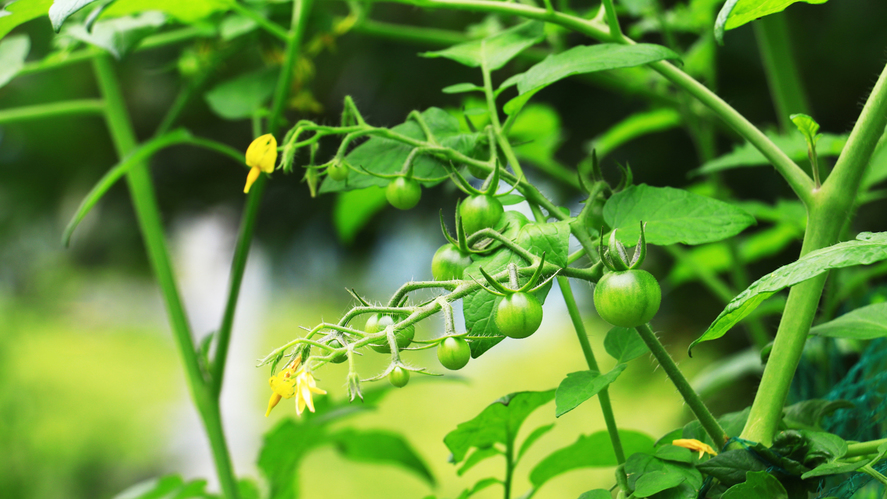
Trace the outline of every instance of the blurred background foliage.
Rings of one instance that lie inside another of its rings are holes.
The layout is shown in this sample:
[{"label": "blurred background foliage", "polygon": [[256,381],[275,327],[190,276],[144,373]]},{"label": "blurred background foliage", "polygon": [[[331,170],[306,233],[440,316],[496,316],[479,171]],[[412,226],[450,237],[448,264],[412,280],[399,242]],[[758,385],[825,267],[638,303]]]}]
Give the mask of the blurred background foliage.
[{"label": "blurred background foliage", "polygon": [[[0,125],[0,455],[0,498],[107,498],[139,480],[169,472],[212,477],[206,445],[189,402],[157,289],[153,285],[125,186],[116,185],[80,228],[69,250],[61,250],[60,233],[82,197],[117,158],[99,117],[60,118]],[[286,404],[267,421],[260,418],[267,398],[267,371],[253,369],[254,360],[324,318],[335,318],[349,303],[343,286],[354,287],[369,299],[382,300],[408,278],[429,279],[431,254],[441,243],[437,213],[450,213],[458,194],[449,183],[425,193],[419,207],[407,213],[385,208],[349,241],[340,240],[331,221],[336,197],[311,198],[298,175],[276,174],[268,185],[234,335],[222,407],[238,473],[253,476],[262,432],[279,419],[294,416]],[[439,480],[438,496],[453,496],[478,478],[502,472],[489,461],[459,479],[447,458],[442,436],[507,392],[555,388],[566,373],[584,368],[562,304],[552,296],[541,333],[519,343],[505,342],[453,377],[411,385],[388,395],[380,409],[347,421],[351,426],[402,431]],[[416,53],[440,46],[389,40],[358,29],[339,37],[313,37],[332,24],[329,12],[346,15],[344,5],[323,3],[311,25],[314,58],[304,61],[290,117],[303,116],[321,123],[338,122],[343,96],[351,95],[370,124],[394,126],[411,110],[437,106],[457,112],[477,105],[439,89],[480,77],[476,72],[445,60],[419,58]],[[195,331],[203,336],[218,325],[246,171],[210,153],[173,147],[152,159],[152,172]],[[826,133],[848,132],[885,56],[887,4],[877,0],[792,6],[785,14],[814,116]],[[190,72],[221,52],[233,49],[210,73],[206,89],[281,59],[271,36],[255,30],[221,44],[200,40],[128,54],[117,66],[139,138],[149,138]],[[653,109],[644,97],[614,88],[605,81],[572,78],[538,94],[528,112],[550,132],[522,149],[526,157],[556,151],[553,160],[573,170],[608,129],[632,113]],[[303,497],[421,497],[430,492],[425,483],[400,469],[347,461],[329,448],[314,452],[302,468]],[[665,112],[663,130],[606,151],[604,175],[617,180],[619,165],[630,165],[637,182],[684,187],[700,180],[687,177],[701,162],[688,135]],[[777,124],[751,27],[728,32],[726,46],[716,48],[716,79],[706,82],[757,125]],[[612,390],[617,420],[625,428],[642,429],[655,437],[689,420],[676,393],[651,362],[634,362]],[[723,307],[718,299],[676,267],[666,284],[663,308],[655,322],[676,358]],[[99,95],[88,62],[25,75],[0,88],[0,109]],[[482,30],[498,20],[454,11],[422,11],[406,6],[373,5],[373,20],[454,30]],[[194,132],[245,150],[252,137],[250,119],[219,120],[203,97],[189,104],[178,123]],[[774,204],[791,193],[774,170],[726,171],[721,178],[737,198]],[[604,426],[595,404],[586,404],[562,418],[529,462]],[[567,472],[540,491],[538,498],[561,497],[612,483],[611,470]],[[747,348],[747,338],[739,333],[703,349],[682,365],[692,376],[711,360]],[[708,396],[717,413],[744,408],[753,393],[754,375]],[[15,29],[31,37],[30,61],[52,51],[55,40],[46,16]],[[789,232],[778,252],[751,265],[752,279],[796,257],[801,230]],[[557,203],[577,208],[579,193],[564,183],[545,178],[529,169],[533,181]],[[577,286],[603,370],[612,366],[601,345],[606,326],[592,314],[590,289]],[[859,229],[885,231],[884,201],[875,201],[860,212]],[[344,398],[344,367],[330,366],[317,375],[332,398]],[[673,254],[654,250],[648,268],[663,279],[672,270]],[[237,30],[229,15],[217,14],[197,24],[199,28]],[[632,34],[645,42],[664,43],[658,30],[639,21]],[[530,61],[518,60],[493,77],[498,81],[529,67]],[[433,353],[410,354],[409,361],[439,370]],[[552,420],[550,407],[536,412],[524,429]],[[267,3],[268,16],[286,18],[289,4]],[[735,141],[727,132],[717,138],[718,153],[730,152]],[[678,44],[686,48],[698,35],[675,29]],[[361,358],[363,373],[382,367],[381,359]],[[684,2],[665,1],[665,13],[681,12]],[[528,487],[524,471],[518,473],[518,491]],[[432,321],[424,326],[426,335],[442,325]],[[718,196],[707,184],[694,189]],[[708,2],[711,15],[721,2]]]}]

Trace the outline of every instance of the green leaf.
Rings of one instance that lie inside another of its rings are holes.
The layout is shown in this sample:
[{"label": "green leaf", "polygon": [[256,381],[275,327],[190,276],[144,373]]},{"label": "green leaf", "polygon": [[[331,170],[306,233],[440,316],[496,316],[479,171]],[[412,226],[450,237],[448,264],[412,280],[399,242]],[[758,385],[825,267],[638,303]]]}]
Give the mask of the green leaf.
[{"label": "green leaf", "polygon": [[276,84],[278,71],[274,68],[267,68],[243,74],[235,78],[218,84],[204,94],[204,98],[211,109],[219,116],[225,119],[232,120],[251,118],[257,111],[263,107],[273,93]]},{"label": "green leaf", "polygon": [[[555,451],[538,463],[530,473],[530,481],[537,490],[541,485],[556,476],[571,470],[588,467],[609,467],[618,465],[608,433],[604,430],[587,436],[581,435],[575,443]],[[618,430],[624,451],[628,455],[640,452],[652,451],[653,445],[653,439],[645,434],[629,430]]]},{"label": "green leaf", "polygon": [[106,50],[116,58],[121,59],[132,51],[142,39],[149,35],[156,33],[157,29],[166,23],[166,17],[163,13],[155,11],[147,11],[136,15],[106,20],[100,20],[94,24],[91,32],[87,31],[84,25],[70,25],[65,28],[64,34],[84,42]]},{"label": "green leaf", "polygon": [[603,215],[607,224],[614,229],[619,229],[618,236],[621,241],[633,244],[639,239],[639,221],[645,222],[645,234],[647,244],[666,245],[681,243],[693,245],[717,241],[734,236],[756,222],[753,217],[744,211],[727,203],[670,187],[653,187],[641,184],[621,191],[610,198],[604,206]]},{"label": "green leaf", "polygon": [[465,489],[458,497],[458,499],[468,499],[473,495],[486,488],[490,486],[503,483],[500,479],[492,477],[480,480],[475,483],[473,487],[469,489]]},{"label": "green leaf", "polygon": [[356,461],[393,464],[412,472],[432,486],[435,485],[435,480],[429,468],[407,442],[399,435],[392,433],[380,431],[370,431],[351,429],[345,429],[330,436],[336,448],[343,456]]},{"label": "green leaf", "polygon": [[583,371],[571,373],[560,383],[556,393],[556,418],[572,410],[604,389],[614,382],[627,366],[626,364],[617,364],[612,370],[605,374],[594,371]]},{"label": "green leaf", "polygon": [[454,94],[470,92],[482,92],[485,90],[483,88],[471,83],[458,83],[460,84],[451,85],[446,87],[442,89],[442,92],[446,94]]},{"label": "green leaf", "polygon": [[747,472],[745,482],[732,486],[723,494],[722,499],[741,499],[756,498],[779,499],[788,499],[788,495],[785,489],[777,478],[765,471]]},{"label": "green leaf", "polygon": [[67,18],[89,4],[93,3],[97,0],[55,0],[49,9],[48,13],[53,29],[57,34],[60,30],[62,25]]},{"label": "green leaf", "polygon": [[543,163],[553,160],[555,153],[560,146],[563,140],[561,121],[557,111],[550,106],[541,104],[527,106],[514,121],[508,133],[510,140],[522,144],[514,147],[515,152],[520,157],[532,162]]},{"label": "green leaf", "polygon": [[46,14],[53,2],[52,0],[19,0],[7,4],[0,12],[0,40],[8,34],[8,33],[21,24]]},{"label": "green leaf", "polygon": [[30,41],[27,35],[15,35],[0,41],[0,89],[14,78],[23,67],[30,48]]},{"label": "green leaf", "polygon": [[731,328],[748,315],[762,302],[780,290],[812,278],[831,269],[859,265],[864,265],[887,259],[887,233],[873,233],[865,232],[859,234],[856,240],[844,242],[809,253],[793,263],[782,267],[758,280],[731,301],[700,338],[691,343],[688,351],[701,342],[720,338]]},{"label": "green leaf", "polygon": [[337,234],[343,245],[350,246],[362,228],[380,211],[388,205],[384,189],[375,186],[362,189],[343,192],[338,195],[333,210],[333,219]]},{"label": "green leaf", "polygon": [[[630,455],[626,463],[624,469],[628,476],[628,487],[635,488],[640,478],[650,473],[659,472],[665,472],[669,474],[682,477],[682,486],[686,485],[693,489],[697,489],[701,487],[703,480],[701,473],[690,464],[681,462],[666,461],[658,458],[646,452],[638,452]],[[680,490],[677,496],[682,498],[684,490]]]},{"label": "green leaf", "polygon": [[689,464],[693,462],[693,452],[686,448],[680,447],[673,445],[664,445],[657,448],[654,453],[654,457],[664,461],[676,462]]},{"label": "green leaf", "polygon": [[160,11],[170,16],[183,24],[192,24],[208,17],[217,12],[226,11],[230,8],[227,0],[128,0],[113,2],[102,14],[102,18],[119,17],[149,11]]},{"label": "green leaf", "polygon": [[518,25],[486,38],[455,45],[444,50],[421,53],[421,56],[430,58],[443,57],[450,59],[470,67],[480,67],[485,60],[487,68],[491,71],[499,69],[521,52],[544,39],[544,23],[533,21]]},{"label": "green leaf", "polygon": [[869,460],[864,459],[850,463],[834,462],[826,463],[817,467],[812,470],[801,475],[802,479],[814,477],[840,474],[852,472],[867,465],[873,465],[879,462],[887,452],[887,443],[880,445],[877,449],[877,453],[875,457]]},{"label": "green leaf", "polygon": [[856,309],[833,320],[813,327],[810,331],[810,335],[838,338],[847,338],[861,340],[868,340],[887,336],[887,303],[877,303]]},{"label": "green leaf", "polygon": [[620,146],[645,135],[671,129],[679,126],[682,121],[681,115],[677,110],[670,108],[662,108],[633,114],[612,126],[602,134],[591,141],[588,150],[595,149],[599,160]]},{"label": "green leaf", "polygon": [[[737,148],[732,152],[705,163],[699,168],[690,172],[689,177],[741,167],[766,166],[771,163],[756,148],[748,142]],[[793,133],[788,135],[768,135],[769,139],[793,161],[803,161],[808,159],[808,149],[803,135],[799,133]],[[837,157],[841,152],[849,135],[820,134],[820,138],[817,144],[817,153],[819,157]]]},{"label": "green leaf", "polygon": [[791,120],[802,134],[807,142],[809,149],[814,149],[818,140],[821,136],[818,132],[821,126],[811,117],[805,114],[793,114],[789,116]]},{"label": "green leaf", "polygon": [[522,444],[518,453],[515,462],[519,461],[526,451],[542,436],[549,431],[554,428],[554,423],[549,424],[541,426],[537,428],[529,435],[526,438]]},{"label": "green leaf", "polygon": [[496,444],[513,445],[514,439],[527,416],[541,406],[551,401],[555,395],[554,389],[542,392],[534,392],[530,391],[513,393],[499,399],[485,409],[476,417],[466,422],[459,424],[456,429],[447,434],[444,438],[444,442],[453,455],[452,462],[458,463],[465,459],[467,451],[473,447],[484,449]]},{"label": "green leaf", "polygon": [[[345,161],[359,171],[359,166],[374,173],[385,174],[394,174],[400,172],[413,147],[393,140],[373,136],[346,155]],[[458,119],[441,109],[433,107],[421,113],[427,126],[440,144],[470,156],[474,156],[479,134],[461,132]],[[320,189],[321,193],[345,191],[373,186],[386,187],[390,180],[352,171],[345,180],[337,181],[326,175]],[[415,158],[413,164],[413,175],[418,178],[436,178],[445,177],[448,173],[445,167],[448,163],[423,153]],[[424,133],[415,120],[409,120],[402,124],[395,126],[390,130],[414,139],[426,140]],[[424,186],[434,186],[441,181],[421,181]]]},{"label": "green leaf", "polygon": [[715,36],[719,44],[723,44],[723,31],[733,29],[765,16],[783,11],[788,6],[799,1],[803,1],[810,4],[822,4],[828,0],[728,0],[719,13],[715,25]]},{"label": "green leaf", "polygon": [[597,489],[588,491],[580,495],[578,499],[612,499],[612,496],[608,490],[604,489]]},{"label": "green leaf", "polygon": [[560,53],[551,55],[525,72],[518,82],[519,96],[506,103],[506,114],[512,114],[521,107],[532,95],[551,84],[573,75],[642,65],[666,59],[679,59],[678,54],[663,46],[648,44],[625,45],[609,43],[586,46],[577,46]]},{"label": "green leaf", "polygon": [[[546,261],[559,266],[566,266],[569,244],[569,225],[566,221],[551,223],[528,223],[523,215],[510,211],[505,213],[495,229],[512,240],[518,245],[537,256],[546,255]],[[487,340],[474,339],[470,343],[473,359],[478,357],[504,339],[493,321],[495,310],[502,298],[481,289],[463,298],[463,311],[466,327],[471,336],[491,337]],[[505,247],[490,255],[477,259],[465,269],[465,279],[472,278],[483,281],[478,268],[482,267],[491,275],[506,269],[510,262],[524,267],[528,262]],[[547,286],[533,293],[543,303],[551,286]]]},{"label": "green leaf", "polygon": [[219,25],[219,34],[222,40],[229,41],[258,29],[258,24],[254,19],[241,15],[232,13],[224,18]]},{"label": "green leaf", "polygon": [[812,399],[799,402],[784,408],[783,417],[783,421],[789,429],[797,429],[822,430],[821,423],[823,418],[833,413],[838,409],[853,408],[854,404],[846,400],[833,400]]},{"label": "green leaf", "polygon": [[684,477],[680,474],[663,471],[654,471],[656,472],[646,473],[639,477],[635,484],[635,489],[634,496],[642,498],[648,497],[659,492],[678,486],[684,481]]},{"label": "green leaf", "polygon": [[844,456],[848,450],[847,442],[839,436],[828,432],[812,431],[806,431],[802,430],[801,433],[807,439],[809,446],[807,453],[817,452],[826,453],[829,457],[829,461],[833,461]]},{"label": "green leaf", "polygon": [[114,499],[214,499],[219,497],[205,491],[206,480],[194,480],[186,483],[179,475],[169,475],[164,477],[150,479],[139,483],[114,496]]},{"label": "green leaf", "polygon": [[266,478],[270,499],[286,499],[297,497],[299,488],[298,479],[298,469],[303,458],[314,448],[327,441],[324,428],[306,421],[298,422],[288,419],[281,422],[264,436],[264,443],[260,452],[257,464],[259,469]]},{"label": "green leaf", "polygon": [[608,331],[604,341],[604,347],[608,354],[617,360],[618,363],[623,364],[628,362],[644,354],[649,352],[649,349],[634,329],[619,327],[614,327]]},{"label": "green leaf", "polygon": [[708,474],[719,480],[726,485],[731,486],[745,481],[747,472],[765,471],[768,466],[757,459],[753,453],[743,449],[736,449],[723,452],[702,463],[698,464],[697,468],[704,473]]}]

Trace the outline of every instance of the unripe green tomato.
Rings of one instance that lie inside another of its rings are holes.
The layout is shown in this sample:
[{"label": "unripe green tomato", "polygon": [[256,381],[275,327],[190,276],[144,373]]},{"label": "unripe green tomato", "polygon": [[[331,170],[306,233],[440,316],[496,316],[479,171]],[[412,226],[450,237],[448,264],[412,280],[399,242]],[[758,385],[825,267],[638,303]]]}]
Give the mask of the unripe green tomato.
[{"label": "unripe green tomato", "polygon": [[336,162],[327,168],[326,172],[329,177],[334,180],[339,181],[344,181],[347,177],[349,173],[349,169],[346,165],[342,163]]},{"label": "unripe green tomato", "polygon": [[457,370],[462,368],[469,362],[470,356],[470,346],[464,338],[448,337],[438,344],[437,353],[440,363],[449,370]]},{"label": "unripe green tomato", "polygon": [[[332,363],[338,364],[342,363],[347,360],[347,352],[341,352],[333,357],[330,361]],[[341,343],[337,340],[332,340],[329,344],[330,347],[337,348],[341,348]]]},{"label": "unripe green tomato", "polygon": [[399,366],[397,366],[389,373],[388,378],[390,383],[394,386],[400,388],[405,386],[408,384],[410,377],[410,372],[407,370]]},{"label": "unripe green tomato", "polygon": [[494,228],[501,218],[504,212],[504,208],[499,200],[489,194],[478,195],[470,196],[460,204],[459,209],[462,222],[466,235],[470,235],[485,228]]},{"label": "unripe green tomato", "polygon": [[[373,314],[367,320],[365,327],[365,331],[372,334],[380,331],[384,331],[387,327],[395,323],[395,321],[392,317],[385,315]],[[400,350],[410,345],[415,335],[415,329],[413,325],[395,332],[396,344]],[[371,348],[380,353],[391,353],[390,346],[386,337],[370,344]]]},{"label": "unripe green tomato", "polygon": [[613,325],[631,328],[640,326],[650,321],[655,315],[659,308],[661,301],[661,290],[657,281],[649,272],[639,269],[633,269],[624,271],[611,272],[603,276],[596,285],[594,291],[594,303],[597,311],[601,318]]},{"label": "unripe green tomato", "polygon": [[499,303],[494,321],[500,332],[509,337],[519,339],[526,338],[535,332],[541,324],[543,312],[542,307],[537,298],[532,294],[521,292],[517,292],[505,296]]},{"label": "unripe green tomato", "polygon": [[404,177],[398,177],[387,185],[386,192],[386,197],[389,203],[396,208],[402,210],[408,210],[417,205],[421,197],[421,185],[414,179],[408,179]]},{"label": "unripe green tomato", "polygon": [[461,252],[457,247],[452,244],[448,243],[439,248],[433,256],[431,267],[434,280],[443,281],[463,278],[464,271],[472,262],[470,256]]}]

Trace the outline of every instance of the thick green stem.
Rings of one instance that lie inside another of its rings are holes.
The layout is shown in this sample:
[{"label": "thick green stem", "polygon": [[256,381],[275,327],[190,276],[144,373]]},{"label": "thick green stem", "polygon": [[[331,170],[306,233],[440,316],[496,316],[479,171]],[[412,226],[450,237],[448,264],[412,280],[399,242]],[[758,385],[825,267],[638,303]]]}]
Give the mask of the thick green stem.
[{"label": "thick green stem", "polygon": [[[599,368],[589,341],[586,330],[568,279],[558,276],[557,280],[563,296],[586,362],[590,370],[600,372]],[[598,397],[616,459],[619,464],[624,464],[625,456],[612,408],[611,401],[609,397],[608,388],[605,388],[598,393]]]},{"label": "thick green stem", "polygon": [[659,340],[648,324],[644,324],[635,328],[642,339],[665,372],[697,419],[716,445],[721,446],[728,440],[728,436],[690,384]]},{"label": "thick green stem", "polygon": [[510,499],[513,480],[514,468],[515,468],[513,442],[515,436],[512,435],[507,439],[505,455],[506,463],[506,471],[505,478],[503,482],[504,490],[504,499]]},{"label": "thick green stem", "polygon": [[877,453],[877,448],[886,443],[887,443],[887,438],[878,440],[848,444],[848,452],[841,458],[848,458]]},{"label": "thick green stem", "polygon": [[788,116],[798,113],[810,114],[809,107],[806,95],[793,54],[788,28],[785,18],[785,13],[766,16],[753,23],[754,30],[764,68],[782,134],[796,129]]},{"label": "thick green stem", "polygon": [[83,99],[66,101],[0,110],[0,124],[4,124],[22,121],[52,117],[100,114],[105,111],[105,106],[103,101],[99,99]]},{"label": "thick green stem", "polygon": [[[217,400],[208,393],[205,375],[200,365],[184,308],[178,292],[171,263],[167,249],[158,207],[147,164],[141,163],[132,167],[126,175],[137,218],[145,243],[149,259],[162,292],[176,342],[184,365],[190,392],[207,431],[221,487],[226,497],[236,499],[238,495],[236,480],[222,429]],[[94,58],[94,69],[102,95],[107,104],[105,116],[118,156],[122,158],[137,147],[137,142],[109,55],[102,55]]]},{"label": "thick green stem", "polygon": [[[821,188],[811,193],[812,203],[808,205],[808,224],[800,256],[836,242],[855,202],[866,167],[887,123],[887,66],[885,66],[851,133],[847,143],[831,174]],[[770,445],[782,416],[782,410],[810,328],[817,310],[827,273],[791,288],[771,354],[746,425],[741,436],[746,439]]]},{"label": "thick green stem", "polygon": [[[262,175],[251,188],[243,214],[232,264],[227,303],[218,333],[212,367],[212,381],[215,394],[220,393],[222,385],[227,354],[240,290],[264,190],[266,179]],[[295,0],[292,13],[291,29],[285,57],[275,92],[271,115],[268,123],[269,133],[275,136],[279,128],[288,99],[293,76],[293,72],[298,60],[301,44],[311,7],[311,0]]]}]

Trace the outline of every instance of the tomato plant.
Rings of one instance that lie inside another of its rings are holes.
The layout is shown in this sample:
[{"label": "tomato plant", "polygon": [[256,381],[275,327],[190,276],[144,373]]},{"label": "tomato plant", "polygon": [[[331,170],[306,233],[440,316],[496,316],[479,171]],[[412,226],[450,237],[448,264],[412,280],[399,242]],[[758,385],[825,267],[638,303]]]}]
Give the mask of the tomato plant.
[{"label": "tomato plant", "polygon": [[504,209],[500,201],[493,196],[488,194],[472,195],[462,202],[459,209],[466,233],[470,235],[485,228],[494,228],[504,214]]},{"label": "tomato plant", "polygon": [[530,293],[518,292],[506,296],[500,301],[497,307],[494,321],[500,332],[509,337],[519,339],[529,337],[541,326],[543,312],[542,307],[537,298]]},{"label": "tomato plant", "polygon": [[605,274],[595,286],[593,298],[596,310],[603,319],[616,326],[627,327],[635,327],[645,324],[651,320],[659,309],[661,298],[661,289],[656,279],[649,272],[639,269],[616,271]]},{"label": "tomato plant", "polygon": [[470,347],[465,339],[457,337],[449,337],[440,342],[437,349],[437,355],[441,364],[448,369],[453,370],[457,370],[462,368],[469,362],[470,356]]}]

